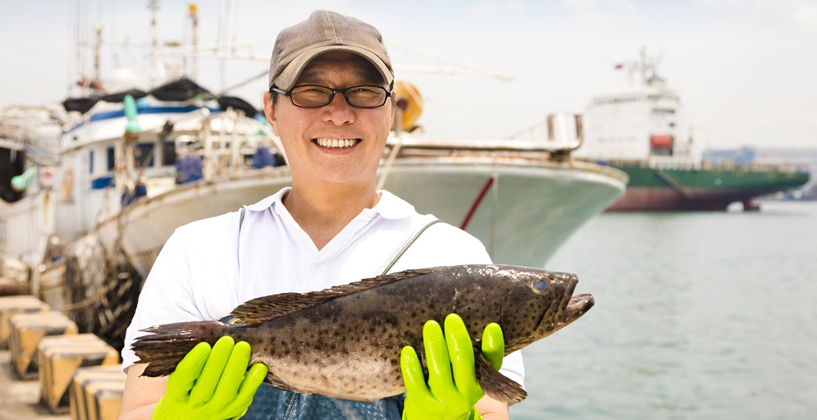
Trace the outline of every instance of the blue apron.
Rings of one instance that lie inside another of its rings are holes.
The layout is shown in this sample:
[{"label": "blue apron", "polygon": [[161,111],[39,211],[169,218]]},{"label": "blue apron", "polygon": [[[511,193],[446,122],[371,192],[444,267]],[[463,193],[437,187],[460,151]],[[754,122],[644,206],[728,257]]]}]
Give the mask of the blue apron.
[{"label": "blue apron", "polygon": [[335,419],[400,420],[402,415],[405,394],[390,397],[374,402],[364,402],[338,399],[312,394],[305,394],[288,391],[283,391],[263,383],[259,388],[254,396],[253,401],[242,420],[322,420]]}]

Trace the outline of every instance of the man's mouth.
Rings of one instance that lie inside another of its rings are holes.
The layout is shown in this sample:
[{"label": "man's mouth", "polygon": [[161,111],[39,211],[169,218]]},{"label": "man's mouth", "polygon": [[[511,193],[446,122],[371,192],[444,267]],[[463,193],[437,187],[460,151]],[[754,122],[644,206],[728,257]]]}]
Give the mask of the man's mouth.
[{"label": "man's mouth", "polygon": [[326,138],[317,138],[312,141],[320,146],[325,148],[340,149],[348,148],[352,147],[362,140],[360,139],[348,139]]}]

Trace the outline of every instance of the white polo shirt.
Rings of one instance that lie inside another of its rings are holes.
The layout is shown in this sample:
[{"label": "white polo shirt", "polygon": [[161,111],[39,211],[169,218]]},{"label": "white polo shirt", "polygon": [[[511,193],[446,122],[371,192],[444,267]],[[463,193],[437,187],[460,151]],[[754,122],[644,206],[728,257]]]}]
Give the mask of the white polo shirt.
[{"label": "white polo shirt", "polygon": [[[145,282],[133,320],[127,330],[122,356],[124,371],[138,360],[131,348],[134,338],[144,334],[140,330],[154,325],[188,321],[217,320],[226,316],[236,307],[250,299],[279,293],[316,291],[379,275],[412,237],[436,217],[418,214],[413,206],[385,190],[375,208],[365,209],[319,251],[308,235],[295,221],[280,200],[289,191],[288,187],[246,208],[244,219],[239,232],[239,211],[194,222],[178,228],[165,244]],[[492,263],[481,242],[464,231],[444,223],[438,223],[426,230],[389,272],[395,272],[407,269],[448,265]],[[501,373],[523,385],[524,375],[521,354],[517,352],[505,357]]]}]

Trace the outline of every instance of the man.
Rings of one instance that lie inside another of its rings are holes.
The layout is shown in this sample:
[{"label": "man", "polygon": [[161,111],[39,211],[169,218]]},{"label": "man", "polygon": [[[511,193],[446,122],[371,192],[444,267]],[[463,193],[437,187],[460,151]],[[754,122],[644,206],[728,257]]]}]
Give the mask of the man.
[{"label": "man", "polygon": [[[164,247],[146,281],[123,351],[123,366],[128,375],[120,419],[159,418],[221,419],[237,417],[275,419],[351,418],[388,419],[477,418],[508,419],[508,405],[484,396],[474,380],[473,354],[465,327],[456,315],[445,319],[445,336],[457,345],[447,346],[439,325],[431,320],[424,330],[427,360],[442,361],[429,367],[430,378],[427,384],[413,349],[407,347],[400,358],[408,393],[372,403],[349,401],[283,391],[261,383],[268,369],[257,363],[245,374],[250,352],[249,345],[222,338],[212,348],[204,342],[189,353],[169,378],[139,377],[146,367],[138,362],[129,347],[142,328],[173,322],[222,319],[241,303],[260,296],[288,292],[308,292],[379,275],[388,266],[391,273],[409,268],[491,262],[481,243],[460,230],[415,212],[412,206],[387,192],[375,190],[375,175],[394,116],[393,71],[379,33],[373,26],[333,12],[316,11],[306,20],[279,33],[272,55],[268,93],[264,96],[265,114],[276,135],[281,138],[292,172],[292,186],[240,211],[179,227]],[[508,355],[501,371],[521,384],[523,375],[520,355]],[[486,330],[487,341],[501,338],[501,330]],[[503,345],[486,351],[500,354],[494,365],[501,363]],[[416,238],[405,254],[399,251]],[[472,352],[459,354],[455,347]]]}]

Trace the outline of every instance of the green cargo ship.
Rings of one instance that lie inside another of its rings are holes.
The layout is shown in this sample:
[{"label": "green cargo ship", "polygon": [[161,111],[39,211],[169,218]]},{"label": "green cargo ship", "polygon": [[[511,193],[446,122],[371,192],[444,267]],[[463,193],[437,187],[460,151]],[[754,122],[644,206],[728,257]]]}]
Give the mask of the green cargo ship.
[{"label": "green cargo ship", "polygon": [[795,169],[782,165],[737,165],[733,161],[714,167],[702,164],[700,142],[694,142],[683,116],[683,109],[678,95],[666,87],[664,79],[658,76],[656,69],[659,60],[648,56],[642,48],[640,60],[618,66],[629,71],[631,80],[636,73],[640,74],[641,85],[594,97],[584,113],[585,141],[575,156],[595,162],[603,162],[628,174],[630,179],[625,195],[609,207],[607,211],[657,211],[724,210],[732,203],[741,202],[746,210],[758,209],[752,198],[800,187],[809,181],[808,169]]},{"label": "green cargo ship", "polygon": [[797,188],[808,182],[810,173],[803,171],[789,171],[778,168],[759,169],[751,168],[660,168],[637,162],[611,162],[610,165],[627,173],[630,178],[625,195],[611,206],[607,211],[692,211],[725,210],[731,203],[742,202],[744,210],[757,210],[757,205],[752,202],[753,198],[785,190]]}]

